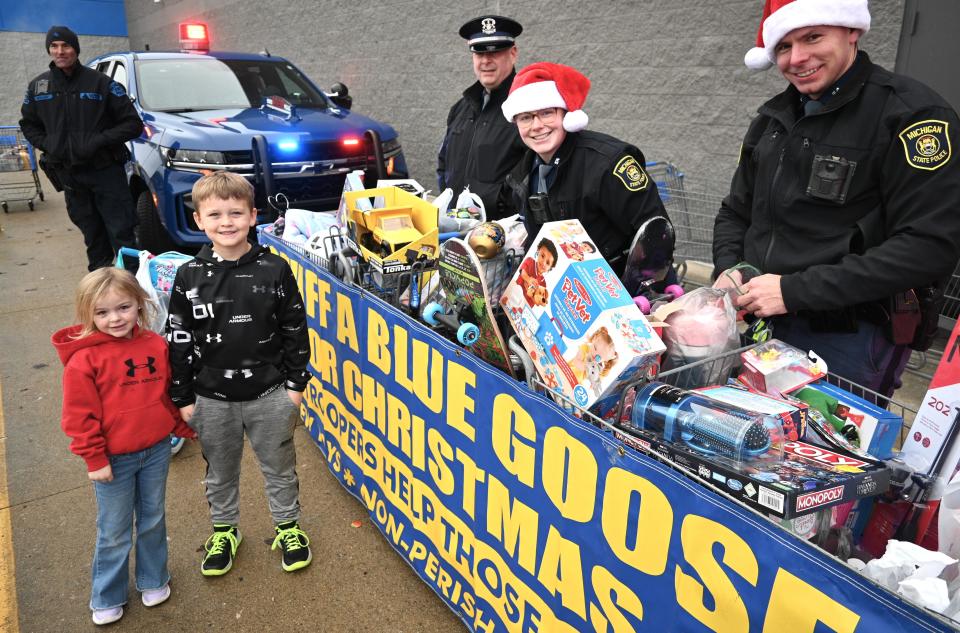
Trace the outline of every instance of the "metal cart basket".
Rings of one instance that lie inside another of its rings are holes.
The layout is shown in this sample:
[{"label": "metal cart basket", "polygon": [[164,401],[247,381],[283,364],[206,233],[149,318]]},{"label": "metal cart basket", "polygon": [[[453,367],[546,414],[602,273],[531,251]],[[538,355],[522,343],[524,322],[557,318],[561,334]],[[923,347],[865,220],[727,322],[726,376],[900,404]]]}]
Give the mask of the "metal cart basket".
[{"label": "metal cart basket", "polygon": [[[33,146],[27,141],[22,132],[17,126],[0,126],[0,205],[5,213],[9,211],[8,202],[26,201],[29,209],[34,211],[34,199],[39,198],[43,202],[44,196],[37,171],[37,162]],[[31,176],[19,175],[20,172],[29,172]]]}]

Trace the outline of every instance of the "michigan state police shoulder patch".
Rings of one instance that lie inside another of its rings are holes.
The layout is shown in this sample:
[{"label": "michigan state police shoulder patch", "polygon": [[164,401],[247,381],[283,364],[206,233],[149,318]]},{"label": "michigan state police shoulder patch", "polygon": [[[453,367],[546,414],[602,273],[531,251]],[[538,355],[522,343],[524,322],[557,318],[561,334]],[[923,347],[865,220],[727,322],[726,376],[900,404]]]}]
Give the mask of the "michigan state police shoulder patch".
[{"label": "michigan state police shoulder patch", "polygon": [[903,144],[907,163],[914,168],[933,171],[937,169],[948,162],[951,156],[951,147],[947,121],[930,119],[917,122],[912,124],[899,133],[899,137]]},{"label": "michigan state police shoulder patch", "polygon": [[631,191],[641,191],[647,188],[649,181],[649,177],[642,167],[634,157],[627,155],[620,159],[620,160],[614,168],[613,174],[618,177],[627,189]]}]

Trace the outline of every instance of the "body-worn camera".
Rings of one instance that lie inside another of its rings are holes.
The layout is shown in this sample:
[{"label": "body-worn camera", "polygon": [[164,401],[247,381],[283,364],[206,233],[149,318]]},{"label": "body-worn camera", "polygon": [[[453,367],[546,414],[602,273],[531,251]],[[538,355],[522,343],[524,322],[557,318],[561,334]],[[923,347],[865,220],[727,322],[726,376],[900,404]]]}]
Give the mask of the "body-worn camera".
[{"label": "body-worn camera", "polygon": [[534,223],[540,225],[552,221],[550,210],[550,203],[548,194],[544,193],[536,193],[528,196],[528,207],[529,213]]},{"label": "body-worn camera", "polygon": [[850,186],[857,163],[837,156],[816,155],[813,160],[810,179],[805,193],[813,198],[844,204]]}]

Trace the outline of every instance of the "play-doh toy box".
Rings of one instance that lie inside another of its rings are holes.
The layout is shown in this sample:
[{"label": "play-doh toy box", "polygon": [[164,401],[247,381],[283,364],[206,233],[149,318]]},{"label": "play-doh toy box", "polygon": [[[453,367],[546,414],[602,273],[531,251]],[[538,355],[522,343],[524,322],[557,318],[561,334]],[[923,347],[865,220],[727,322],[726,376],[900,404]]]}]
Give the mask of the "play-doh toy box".
[{"label": "play-doh toy box", "polygon": [[652,367],[665,347],[577,219],[544,224],[501,297],[501,304],[519,338],[534,362],[540,378],[547,387],[565,396],[582,408],[589,409],[594,403],[614,395],[620,385]]}]

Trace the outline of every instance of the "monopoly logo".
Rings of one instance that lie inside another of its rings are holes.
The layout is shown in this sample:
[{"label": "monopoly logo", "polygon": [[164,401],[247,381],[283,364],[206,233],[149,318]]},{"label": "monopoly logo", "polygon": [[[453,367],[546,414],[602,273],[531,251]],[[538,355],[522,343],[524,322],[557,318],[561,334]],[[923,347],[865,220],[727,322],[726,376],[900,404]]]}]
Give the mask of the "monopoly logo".
[{"label": "monopoly logo", "polygon": [[784,448],[787,453],[812,461],[829,465],[835,467],[839,466],[855,468],[865,468],[870,466],[869,462],[862,461],[850,456],[835,453],[820,447],[798,442],[791,442],[789,441],[784,443]]},{"label": "monopoly logo", "polygon": [[796,500],[796,508],[797,512],[825,505],[842,499],[844,488],[842,485],[837,487],[810,493],[799,495]]}]

